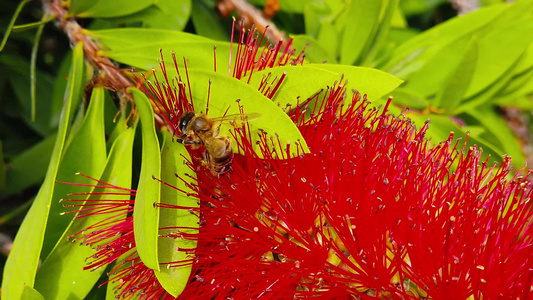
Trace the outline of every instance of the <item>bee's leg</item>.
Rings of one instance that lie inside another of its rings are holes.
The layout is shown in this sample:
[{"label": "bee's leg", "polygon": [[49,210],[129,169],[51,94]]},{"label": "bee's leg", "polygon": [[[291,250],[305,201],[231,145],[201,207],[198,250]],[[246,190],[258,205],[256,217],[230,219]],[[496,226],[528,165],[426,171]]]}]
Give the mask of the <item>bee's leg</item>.
[{"label": "bee's leg", "polygon": [[202,143],[193,140],[189,140],[177,139],[177,142],[180,143],[181,143],[185,145],[199,145]]},{"label": "bee's leg", "polygon": [[207,166],[210,166],[210,158],[208,150],[207,152],[206,150],[204,154],[205,158],[205,162]]}]

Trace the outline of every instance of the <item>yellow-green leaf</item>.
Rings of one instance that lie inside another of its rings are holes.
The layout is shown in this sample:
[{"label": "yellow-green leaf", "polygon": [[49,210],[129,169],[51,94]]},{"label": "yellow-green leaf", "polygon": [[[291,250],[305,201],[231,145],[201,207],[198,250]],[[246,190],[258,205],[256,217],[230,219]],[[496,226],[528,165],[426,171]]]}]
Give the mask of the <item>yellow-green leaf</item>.
[{"label": "yellow-green leaf", "polygon": [[150,103],[147,97],[141,92],[135,89],[131,89],[141,122],[142,136],[142,162],[133,215],[135,240],[138,254],[142,261],[147,267],[157,271],[159,269],[158,254],[158,247],[159,209],[155,206],[160,200],[160,183],[152,178],[159,178],[161,161],[159,149],[159,144],[155,129],[154,120],[154,114]]}]

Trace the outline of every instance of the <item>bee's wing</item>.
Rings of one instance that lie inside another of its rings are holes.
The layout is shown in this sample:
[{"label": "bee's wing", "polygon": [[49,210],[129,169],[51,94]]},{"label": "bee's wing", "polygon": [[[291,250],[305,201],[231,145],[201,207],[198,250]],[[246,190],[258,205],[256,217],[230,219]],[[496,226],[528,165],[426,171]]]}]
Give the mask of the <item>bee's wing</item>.
[{"label": "bee's wing", "polygon": [[219,123],[219,127],[222,124],[227,123],[231,124],[233,126],[237,127],[241,126],[243,122],[249,122],[257,119],[261,117],[261,114],[257,113],[248,113],[246,114],[238,114],[228,115],[221,117],[216,118],[212,118],[213,121]]}]

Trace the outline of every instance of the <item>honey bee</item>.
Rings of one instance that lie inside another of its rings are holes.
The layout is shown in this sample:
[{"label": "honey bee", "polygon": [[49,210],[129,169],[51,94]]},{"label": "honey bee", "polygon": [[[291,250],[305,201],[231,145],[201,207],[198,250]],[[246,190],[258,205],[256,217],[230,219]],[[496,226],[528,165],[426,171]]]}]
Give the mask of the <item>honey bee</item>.
[{"label": "honey bee", "polygon": [[218,118],[211,118],[204,114],[199,114],[192,112],[186,112],[179,118],[179,128],[182,134],[178,139],[178,142],[191,146],[194,149],[198,149],[202,144],[205,149],[204,156],[205,162],[213,175],[218,176],[226,173],[231,169],[232,156],[232,143],[230,138],[224,135],[220,135],[220,128],[223,122],[228,122],[235,126],[237,121],[250,121],[260,116],[257,113],[229,115]]}]

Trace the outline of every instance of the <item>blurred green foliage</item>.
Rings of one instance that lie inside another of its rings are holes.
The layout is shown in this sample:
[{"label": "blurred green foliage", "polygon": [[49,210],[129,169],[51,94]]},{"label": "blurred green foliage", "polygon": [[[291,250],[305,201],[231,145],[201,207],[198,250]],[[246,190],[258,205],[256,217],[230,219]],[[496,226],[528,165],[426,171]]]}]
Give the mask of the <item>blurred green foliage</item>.
[{"label": "blurred green foliage", "polygon": [[[512,4],[499,0],[481,1],[483,8],[458,17],[450,4],[443,0],[279,0],[281,9],[271,21],[292,37],[297,51],[306,46],[306,61],[315,64],[294,73],[285,84],[300,88],[295,96],[309,97],[322,87],[309,84],[343,73],[348,78],[351,88],[358,89],[377,105],[383,104],[390,94],[394,96],[392,113],[405,112],[420,127],[428,118],[433,122],[428,133],[435,143],[444,139],[454,130],[456,138],[464,138],[469,131],[469,143],[481,146],[491,161],[500,161],[503,155],[512,155],[514,166],[523,167],[525,160],[522,144],[500,114],[501,107],[516,107],[529,116],[533,108],[533,0],[519,0]],[[88,107],[84,88],[91,78],[92,67],[81,70],[82,53],[73,56],[69,39],[50,22],[44,26],[42,35],[36,40],[35,26],[19,26],[45,19],[41,3],[34,1],[25,6],[16,20],[19,30],[13,31],[0,55],[0,226],[2,232],[14,237],[19,228],[26,230],[34,243],[31,249],[34,264],[22,276],[32,283],[37,275],[36,290],[29,287],[16,293],[37,299],[40,293],[49,297],[68,294],[69,285],[60,291],[50,290],[48,279],[36,270],[38,258],[48,267],[55,258],[82,255],[62,253],[61,237],[71,224],[69,219],[59,219],[57,199],[66,189],[38,190],[45,178],[52,187],[55,180],[73,181],[72,172],[84,171],[79,158],[89,170],[113,179],[115,165],[129,164],[111,156],[111,146],[130,151],[134,146],[133,129],[125,129],[123,115],[117,123],[112,122],[119,108],[112,100],[113,93],[101,90],[94,96],[103,101],[95,113]],[[158,49],[173,50],[187,58],[192,75],[205,84],[205,78],[213,78],[213,49],[216,43],[221,70],[227,68],[231,22],[231,17],[223,18],[217,13],[215,0],[128,0],[112,1],[72,0],[68,11],[99,43],[102,55],[123,66],[147,70],[158,66]],[[6,0],[0,13],[0,27],[8,31],[11,18],[19,2]],[[121,177],[126,183],[143,172],[138,166],[147,160],[134,152],[132,167]],[[91,291],[100,274],[83,280],[85,285],[75,296],[82,298]],[[34,222],[22,227],[23,213],[35,198],[35,204],[30,212]],[[239,91],[251,97],[264,97],[237,84],[227,92]],[[295,140],[299,135],[289,127],[283,129],[287,140]],[[31,88],[35,88],[35,118],[33,121]],[[248,1],[261,10],[265,0]],[[36,209],[46,210],[45,219],[40,221]],[[39,47],[32,61],[32,49],[36,42]],[[215,98],[219,111],[226,103]],[[196,94],[205,91],[205,86],[194,88]],[[88,117],[94,117],[93,125],[85,125]],[[269,105],[257,109],[278,111]],[[404,81],[398,88],[394,76]],[[6,260],[2,256],[0,264],[3,270]],[[152,216],[153,225],[157,226],[157,216]],[[16,250],[13,255],[27,255]],[[271,119],[265,118],[265,129]],[[77,62],[78,69],[71,68]],[[334,66],[320,65],[325,62]]]}]

